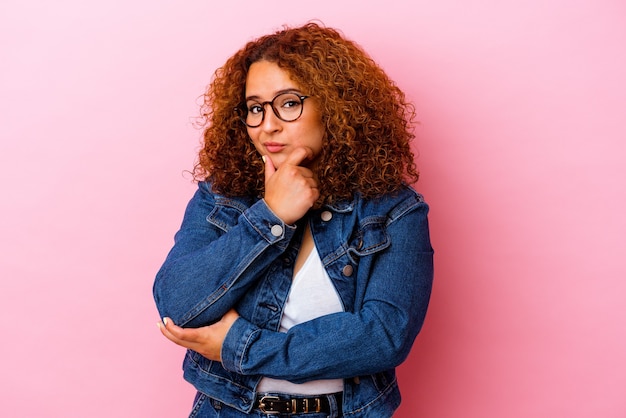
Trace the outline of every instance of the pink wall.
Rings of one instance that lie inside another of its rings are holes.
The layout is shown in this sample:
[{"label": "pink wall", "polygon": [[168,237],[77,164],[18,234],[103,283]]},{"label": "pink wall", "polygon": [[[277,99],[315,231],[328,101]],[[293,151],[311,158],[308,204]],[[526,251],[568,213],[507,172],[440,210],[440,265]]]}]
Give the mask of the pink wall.
[{"label": "pink wall", "polygon": [[465,1],[461,0],[376,2],[323,0],[312,2],[226,2],[214,7],[207,1],[164,2],[143,0],[102,2],[3,0],[0,7],[0,178],[2,183],[0,229],[0,307],[3,317],[0,350],[0,417],[185,417],[193,393],[179,373],[183,351],[162,339],[155,325],[158,318],[151,297],[152,279],[170,245],[193,186],[182,173],[192,165],[199,136],[189,119],[197,113],[196,101],[214,69],[247,40],[287,23],[299,24],[316,17],[363,44],[415,102],[423,125],[418,130],[422,179],[419,187],[432,205],[432,234],[436,252],[436,283],[427,322],[407,363],[399,369],[404,401],[397,418],[625,417],[626,411],[626,313],[623,302],[625,286],[626,124],[626,3],[620,0]]}]

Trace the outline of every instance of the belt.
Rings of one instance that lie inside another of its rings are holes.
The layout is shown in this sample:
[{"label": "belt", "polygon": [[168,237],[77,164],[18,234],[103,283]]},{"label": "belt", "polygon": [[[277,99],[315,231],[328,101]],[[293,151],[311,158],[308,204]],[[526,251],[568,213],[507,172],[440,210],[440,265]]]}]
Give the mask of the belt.
[{"label": "belt", "polygon": [[257,396],[254,407],[255,408],[266,414],[295,414],[318,413],[330,413],[331,409],[331,404],[330,397],[334,398],[340,416],[342,416],[341,412],[342,402],[342,392],[328,394],[311,397],[291,397],[288,395],[281,395],[279,396],[263,394]]}]

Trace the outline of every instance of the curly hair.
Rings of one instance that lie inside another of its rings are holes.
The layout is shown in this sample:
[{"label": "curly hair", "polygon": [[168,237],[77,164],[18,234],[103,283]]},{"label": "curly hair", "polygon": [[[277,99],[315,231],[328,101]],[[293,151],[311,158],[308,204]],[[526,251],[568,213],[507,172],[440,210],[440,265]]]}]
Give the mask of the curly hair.
[{"label": "curly hair", "polygon": [[404,93],[356,43],[346,39],[336,30],[312,22],[300,27],[284,29],[248,43],[216,71],[206,92],[201,110],[203,133],[203,144],[194,172],[195,180],[210,180],[214,190],[228,196],[262,196],[264,188],[263,165],[256,150],[235,110],[245,102],[245,88],[247,73],[252,63],[263,60],[275,63],[290,74],[291,78],[303,88],[303,94],[316,97],[320,105],[325,132],[317,173],[320,186],[319,204],[354,198],[355,192],[366,198],[379,196],[396,191],[405,183],[417,182],[418,175],[410,145],[413,138],[412,125],[415,114],[414,107],[406,101]]}]

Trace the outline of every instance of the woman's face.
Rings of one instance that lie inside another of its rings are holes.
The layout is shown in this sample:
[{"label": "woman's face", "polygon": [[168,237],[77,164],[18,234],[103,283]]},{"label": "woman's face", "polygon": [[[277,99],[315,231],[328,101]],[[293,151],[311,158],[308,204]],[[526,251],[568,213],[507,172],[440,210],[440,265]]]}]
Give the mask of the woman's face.
[{"label": "woman's face", "polygon": [[[303,108],[301,116],[297,120],[290,122],[286,122],[278,118],[269,104],[264,106],[264,118],[259,127],[247,127],[247,132],[256,148],[260,154],[270,158],[274,166],[278,168],[295,148],[304,146],[313,150],[313,158],[300,164],[312,168],[320,155],[324,133],[321,114],[318,108],[315,98],[309,97],[302,104]],[[285,92],[293,92],[299,95],[303,94],[301,87],[292,80],[289,73],[279,67],[276,63],[265,61],[258,61],[251,65],[247,74],[245,96],[248,109],[253,105],[271,101],[278,95]],[[274,103],[277,108],[278,103]]]}]

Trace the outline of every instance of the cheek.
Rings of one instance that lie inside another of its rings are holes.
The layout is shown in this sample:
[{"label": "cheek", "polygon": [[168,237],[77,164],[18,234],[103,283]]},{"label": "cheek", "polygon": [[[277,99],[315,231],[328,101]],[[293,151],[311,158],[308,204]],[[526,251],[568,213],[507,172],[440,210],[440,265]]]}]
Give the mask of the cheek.
[{"label": "cheek", "polygon": [[248,136],[251,140],[254,140],[254,130],[248,127],[246,127],[246,129]]},{"label": "cheek", "polygon": [[319,127],[315,132],[313,136],[313,142],[317,150],[321,150],[323,146],[323,142],[325,134],[325,129],[324,131],[323,127]]},{"label": "cheek", "polygon": [[303,138],[306,138],[305,142],[306,142],[308,146],[319,152],[322,147],[323,139],[325,132],[325,128],[317,118],[312,118],[303,126],[301,133]]},{"label": "cheek", "polygon": [[258,134],[255,134],[255,132],[248,128],[247,131],[249,140],[254,143],[255,148],[259,149],[259,145],[260,145],[258,138]]}]

